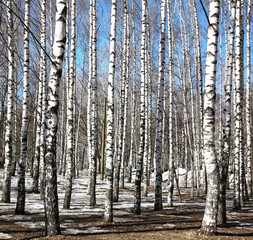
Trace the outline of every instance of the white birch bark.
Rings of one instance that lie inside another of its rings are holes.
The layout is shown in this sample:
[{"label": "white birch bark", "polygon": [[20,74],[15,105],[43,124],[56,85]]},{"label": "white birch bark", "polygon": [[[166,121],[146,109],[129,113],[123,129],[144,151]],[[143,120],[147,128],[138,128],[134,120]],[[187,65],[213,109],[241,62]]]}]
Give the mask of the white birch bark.
[{"label": "white birch bark", "polygon": [[135,182],[135,187],[134,206],[133,213],[136,214],[141,214],[141,176],[143,168],[144,149],[145,139],[145,50],[146,32],[147,14],[146,16],[147,10],[147,0],[142,0],[142,12],[141,25],[142,29],[141,46],[141,88],[140,99],[141,103],[140,110],[140,139],[139,144],[138,157]]},{"label": "white birch bark", "polygon": [[44,167],[45,145],[45,126],[46,114],[47,104],[46,100],[47,92],[46,84],[47,86],[46,76],[47,72],[46,63],[46,52],[45,54],[46,46],[46,0],[42,0],[44,1],[41,1],[41,41],[41,47],[40,58],[41,56],[40,65],[40,78],[42,90],[41,91],[41,97],[42,95],[41,104],[41,117],[40,138],[40,148],[39,152],[40,156],[39,158],[40,170],[39,169],[40,175],[40,192],[41,198],[43,197],[44,185]]},{"label": "white birch bark", "polygon": [[241,73],[241,40],[240,36],[241,32],[241,7],[240,0],[237,0],[236,5],[236,46],[235,67],[234,81],[235,103],[235,119],[234,142],[234,209],[237,210],[241,210],[240,195],[240,150],[241,128],[242,123],[241,100],[241,79],[240,81]]},{"label": "white birch bark", "polygon": [[251,123],[250,119],[251,117],[250,113],[251,113],[250,105],[251,101],[250,95],[251,87],[250,89],[251,79],[250,75],[251,67],[251,54],[250,56],[251,50],[251,45],[250,47],[251,41],[251,34],[250,36],[251,30],[251,4],[251,0],[248,0],[247,24],[247,77],[246,98],[246,129],[247,135],[246,154],[247,172],[246,177],[247,179],[248,193],[252,198],[253,191],[252,190],[252,165],[251,158],[252,160],[251,145],[252,145],[251,138],[251,131],[250,126],[251,128]]},{"label": "white birch bark", "polygon": [[62,73],[62,68],[65,48],[66,34],[66,19],[67,7],[66,0],[56,0],[56,16],[55,31],[54,42],[52,52],[52,61],[50,71],[50,77],[48,87],[48,97],[47,99],[48,105],[46,117],[46,138],[45,161],[45,196],[44,200],[45,212],[45,217],[46,235],[52,236],[55,235],[60,234],[59,211],[58,206],[57,181],[56,160],[56,135],[58,124],[58,119],[59,95],[58,91]]},{"label": "white birch bark", "polygon": [[[152,73],[151,56],[151,52],[150,27],[148,29],[148,73],[149,71],[148,80],[149,93],[148,112],[148,125],[149,127],[148,132],[149,130],[148,139],[148,162],[149,166],[148,179],[148,183],[150,186],[150,180],[152,164],[152,124]],[[152,39],[154,35],[153,33],[152,37]]]},{"label": "white birch bark", "polygon": [[203,187],[205,188],[206,185],[205,180],[206,179],[205,174],[206,173],[205,166],[203,159],[203,89],[203,83],[202,70],[201,51],[200,37],[199,28],[198,15],[196,5],[196,0],[193,0],[194,16],[195,27],[196,31],[197,50],[198,76],[199,92],[200,110],[199,108],[200,120],[200,140],[199,138],[200,144],[200,159],[199,159],[202,164],[203,180]]},{"label": "white birch bark", "polygon": [[[45,47],[46,35],[45,37],[46,32],[45,31],[46,25],[45,20],[46,22],[46,10],[45,12],[46,5],[46,1],[45,0],[41,1],[41,13],[40,40],[41,42],[39,67],[40,69],[38,87],[37,92],[38,90],[37,114],[36,137],[35,151],[34,162],[34,171],[33,177],[32,190],[35,194],[39,192],[39,179],[41,175],[41,181],[43,177],[43,175],[42,170],[44,165],[43,164],[41,158],[42,155],[41,150],[43,150],[43,146],[44,132],[44,128],[42,120],[42,117],[44,121],[45,114],[43,104],[45,104],[43,97],[45,97],[45,91],[44,81],[46,76],[44,76],[45,60],[46,62],[45,51]],[[42,185],[42,180],[41,183]]]},{"label": "white birch bark", "polygon": [[154,159],[155,169],[154,174],[155,172],[155,196],[154,209],[157,210],[161,210],[162,208],[162,171],[161,167],[162,147],[162,133],[163,111],[164,108],[163,103],[164,80],[165,50],[165,31],[166,9],[166,2],[167,1],[163,0],[161,2],[161,31],[160,35],[159,58],[159,66],[158,89],[158,95],[156,124],[155,153]]},{"label": "white birch bark", "polygon": [[236,0],[232,0],[230,3],[230,18],[229,29],[227,58],[226,69],[226,80],[224,89],[225,93],[224,99],[223,120],[223,129],[222,152],[221,166],[220,173],[221,173],[220,180],[220,194],[218,212],[218,224],[226,223],[226,191],[228,171],[228,167],[230,155],[230,149],[231,127],[231,94],[232,86],[233,66],[234,44],[235,15],[236,11]]},{"label": "white birch bark", "polygon": [[8,45],[8,79],[7,102],[6,127],[5,136],[5,153],[4,176],[3,181],[2,196],[1,201],[7,203],[11,202],[10,201],[11,179],[11,175],[13,156],[13,148],[12,150],[13,143],[12,134],[13,130],[12,123],[13,118],[14,96],[14,63],[13,28],[14,27],[13,20],[13,15],[12,11],[13,5],[13,0],[7,0],[7,23]]},{"label": "white birch bark", "polygon": [[21,138],[21,153],[19,162],[18,173],[18,191],[16,208],[15,210],[15,214],[24,214],[25,208],[25,175],[27,155],[27,148],[28,120],[29,86],[29,58],[30,54],[29,45],[29,40],[30,34],[29,36],[30,18],[30,0],[25,0],[25,10],[24,43],[24,60],[23,91],[23,102],[22,115]]},{"label": "white birch bark", "polygon": [[168,197],[167,201],[169,206],[173,206],[172,195],[173,197],[174,179],[174,173],[175,171],[174,166],[174,162],[173,135],[173,87],[174,83],[173,72],[173,48],[172,37],[171,16],[170,9],[171,3],[170,5],[170,0],[168,0],[167,4],[168,20],[168,37],[169,57],[169,169],[168,190]]},{"label": "white birch bark", "polygon": [[132,24],[133,30],[132,28],[133,35],[133,60],[132,64],[133,69],[132,86],[132,103],[131,122],[131,130],[130,147],[129,166],[129,177],[128,182],[131,182],[132,180],[132,172],[133,162],[134,152],[134,148],[135,140],[134,142],[135,124],[135,120],[136,102],[136,51],[135,32],[135,3],[133,0],[133,9]]},{"label": "white birch bark", "polygon": [[[117,202],[119,197],[119,182],[121,177],[121,182],[124,175],[123,163],[123,159],[125,148],[125,133],[127,104],[126,103],[127,98],[128,80],[126,76],[127,66],[127,13],[128,15],[127,1],[125,0],[123,1],[124,21],[124,28],[123,33],[124,31],[123,44],[123,51],[122,58],[123,60],[121,68],[121,86],[120,101],[120,105],[119,134],[118,153],[116,165],[114,173],[114,190],[113,188],[114,201]],[[121,187],[122,185],[122,181],[121,183]]]},{"label": "white birch bark", "polygon": [[106,132],[107,130],[106,139],[106,146],[105,151],[106,157],[105,174],[107,186],[106,195],[105,205],[104,220],[106,222],[113,222],[113,161],[114,151],[113,147],[114,143],[114,82],[115,72],[116,38],[116,22],[117,4],[117,0],[111,0],[111,18],[110,41],[110,48],[109,71],[108,82],[107,107],[107,111]]},{"label": "white birch bark", "polygon": [[93,0],[92,9],[92,42],[92,78],[91,89],[92,93],[91,112],[91,164],[90,169],[91,167],[90,182],[90,206],[94,206],[96,203],[96,182],[97,154],[98,141],[97,132],[97,59],[96,38],[96,0]]},{"label": "white birch bark", "polygon": [[75,76],[75,70],[76,50],[76,46],[75,42],[76,36],[76,0],[72,0],[71,5],[71,44],[70,73],[70,77],[66,80],[68,81],[67,96],[67,147],[66,151],[67,151],[66,161],[67,167],[66,171],[65,192],[65,196],[64,201],[63,208],[69,209],[70,205],[72,190],[73,167],[74,159],[74,151],[73,147],[74,143],[74,107],[74,98],[73,94],[75,90],[74,88]]},{"label": "white birch bark", "polygon": [[[91,110],[92,92],[91,87],[92,83],[93,61],[92,49],[93,33],[92,35],[93,27],[93,0],[90,0],[90,14],[89,19],[90,23],[89,32],[89,70],[88,91],[88,95],[87,112],[87,134],[88,152],[88,156],[89,174],[89,180],[91,177]],[[90,194],[90,185],[91,183],[89,181],[88,186],[88,194]]]},{"label": "white birch bark", "polygon": [[203,151],[204,159],[206,165],[208,184],[206,203],[205,211],[202,223],[202,229],[201,229],[204,234],[211,235],[216,233],[217,229],[217,211],[218,201],[219,187],[218,183],[219,179],[219,173],[217,164],[217,160],[215,154],[215,143],[214,139],[215,129],[215,91],[216,73],[217,51],[218,35],[219,19],[219,15],[220,1],[215,0],[211,0],[209,8],[209,20],[210,24],[208,28],[207,54],[206,59],[206,77],[205,82],[204,105],[204,120],[203,124],[204,136],[204,147]]},{"label": "white birch bark", "polygon": [[[144,153],[143,172],[143,196],[146,197],[148,193],[148,167],[149,169],[148,162],[148,136],[149,132],[148,121],[148,64],[147,66],[148,58],[148,33],[147,36],[145,44],[145,134]],[[147,34],[148,32],[148,19],[147,21]],[[146,13],[147,15],[147,20],[148,18],[148,13]]]},{"label": "white birch bark", "polygon": [[121,173],[120,180],[120,188],[124,188],[125,167],[125,160],[126,144],[127,126],[128,106],[128,97],[129,77],[129,52],[130,44],[129,25],[128,21],[129,17],[128,6],[128,0],[124,1],[125,6],[124,9],[124,48],[124,55],[123,59],[126,58],[123,62],[123,76],[122,81],[124,81],[124,98],[122,99],[124,108],[123,123],[123,132],[122,145],[121,160],[121,164],[120,175]]}]

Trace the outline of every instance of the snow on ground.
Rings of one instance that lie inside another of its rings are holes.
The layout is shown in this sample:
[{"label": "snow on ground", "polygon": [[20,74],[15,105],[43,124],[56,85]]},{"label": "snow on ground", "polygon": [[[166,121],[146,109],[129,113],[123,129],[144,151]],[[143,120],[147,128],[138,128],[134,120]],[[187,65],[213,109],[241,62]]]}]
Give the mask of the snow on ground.
[{"label": "snow on ground", "polygon": [[0,239],[12,239],[12,236],[9,234],[7,234],[0,232]]},{"label": "snow on ground", "polygon": [[[104,212],[105,193],[106,187],[106,181],[101,181],[99,175],[97,179],[97,193],[96,195],[97,203],[95,208],[89,206],[89,195],[87,195],[88,173],[87,171],[80,171],[79,178],[73,179],[73,188],[72,193],[71,206],[69,210],[62,208],[65,194],[64,185],[65,181],[63,176],[58,176],[58,186],[59,208],[60,216],[65,216],[61,222],[62,231],[69,234],[88,233],[95,232],[100,233],[109,231],[98,226],[86,225],[73,226],[74,220],[69,220],[66,216],[88,219],[92,216],[102,220]],[[14,212],[16,204],[17,190],[17,179],[16,175],[12,180],[11,203],[0,203],[0,208],[8,211],[8,214],[0,216],[0,222],[2,218],[6,220],[10,219],[15,220],[15,223],[22,226],[30,228],[30,231],[38,231],[44,228],[43,216],[40,221],[34,221],[30,215],[15,215]],[[114,221],[119,223],[130,222],[135,222],[139,219],[134,218],[132,214],[134,198],[134,184],[125,182],[125,187],[127,190],[120,191],[119,202],[114,203]],[[26,197],[26,212],[39,215],[44,216],[44,207],[43,202],[40,198],[40,194],[29,193],[28,191]],[[173,197],[175,201],[173,209],[164,205],[164,210],[174,209],[187,206],[194,206],[194,209],[185,209],[186,212],[191,211],[198,211],[204,208],[205,204],[205,200],[197,199],[192,200],[188,199],[184,199],[182,203],[179,202],[177,196]],[[154,195],[149,192],[148,197],[142,198],[142,202],[141,205],[142,209],[153,209],[154,205]],[[179,179],[179,183],[180,187],[184,187],[185,183],[185,169],[178,169]],[[249,228],[253,226],[251,224],[241,223],[238,220],[238,214],[235,218],[231,218],[231,222],[238,223],[238,227],[244,227]],[[167,188],[168,172],[164,172],[163,175],[163,191],[166,192]],[[29,190],[32,186],[32,178],[28,175],[26,178],[26,189]],[[0,239],[7,239],[12,237],[9,234],[0,233]],[[187,218],[185,219],[191,218],[191,216],[169,215],[173,218]],[[176,225],[167,223],[162,226],[173,227]],[[150,211],[149,216],[160,215]],[[2,193],[2,183],[0,180],[0,196]],[[0,170],[0,178],[3,179],[3,170]],[[188,183],[191,176],[191,172],[188,172]],[[227,203],[231,206],[232,200]],[[153,185],[154,181],[151,181],[151,185]],[[134,170],[132,174],[136,174]],[[9,213],[13,211],[13,215]],[[160,214],[162,217],[166,215]],[[166,197],[163,198],[166,202]]]}]

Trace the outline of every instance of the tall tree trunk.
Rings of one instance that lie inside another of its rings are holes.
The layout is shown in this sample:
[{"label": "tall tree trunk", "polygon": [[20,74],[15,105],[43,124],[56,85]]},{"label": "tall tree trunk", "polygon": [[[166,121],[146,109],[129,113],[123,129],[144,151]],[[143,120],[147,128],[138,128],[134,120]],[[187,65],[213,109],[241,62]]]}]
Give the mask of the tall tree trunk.
[{"label": "tall tree trunk", "polygon": [[122,183],[124,176],[123,161],[124,163],[123,157],[124,159],[125,145],[125,131],[127,111],[127,102],[126,104],[128,92],[127,90],[128,88],[128,80],[126,76],[127,60],[127,21],[128,9],[127,4],[129,3],[125,0],[123,1],[124,21],[124,25],[123,30],[124,34],[123,41],[123,52],[122,59],[123,59],[121,67],[121,87],[120,100],[120,104],[119,135],[119,147],[115,171],[114,172],[114,187],[113,189],[114,201],[117,202],[119,197],[119,182],[121,179],[121,188],[122,186],[123,188]]},{"label": "tall tree trunk", "polygon": [[229,33],[229,37],[228,39],[229,43],[227,54],[226,72],[225,77],[226,75],[226,80],[224,89],[225,93],[224,99],[223,120],[223,132],[222,153],[221,164],[220,175],[221,173],[220,180],[220,193],[218,209],[218,224],[222,224],[226,223],[226,191],[227,183],[228,169],[230,154],[230,148],[231,126],[231,92],[232,86],[233,66],[234,44],[234,34],[235,24],[236,0],[230,1],[230,14]]},{"label": "tall tree trunk", "polygon": [[92,8],[92,29],[92,36],[93,34],[92,41],[92,80],[91,89],[92,93],[91,112],[91,164],[90,169],[91,167],[90,182],[90,206],[94,206],[96,203],[96,189],[97,159],[97,155],[98,157],[97,150],[98,146],[97,127],[97,102],[96,104],[97,98],[97,59],[96,38],[96,0],[93,0]]},{"label": "tall tree trunk", "polygon": [[104,158],[105,149],[105,145],[106,129],[106,112],[107,98],[105,97],[104,101],[104,105],[103,122],[102,136],[101,151],[101,168],[100,166],[101,172],[100,171],[101,175],[101,179],[103,182],[104,178],[104,162],[105,156]]},{"label": "tall tree trunk", "polygon": [[174,181],[174,171],[175,173],[174,164],[174,158],[173,137],[173,87],[174,83],[173,70],[173,52],[172,33],[172,29],[170,7],[170,5],[171,7],[170,0],[167,2],[168,22],[168,39],[169,45],[168,43],[169,49],[169,169],[168,190],[168,204],[169,206],[173,206],[172,195],[173,197]]},{"label": "tall tree trunk", "polygon": [[12,134],[13,136],[12,125],[13,116],[14,98],[14,61],[13,30],[13,12],[12,14],[13,8],[13,0],[7,0],[7,23],[8,45],[8,79],[7,102],[6,127],[5,136],[5,161],[4,168],[5,168],[3,181],[2,196],[1,201],[6,203],[10,203],[11,180],[11,174],[13,158],[13,148],[12,150],[13,143]]},{"label": "tall tree trunk", "polygon": [[66,0],[57,0],[56,5],[56,13],[55,34],[53,47],[52,54],[52,59],[49,83],[48,88],[48,94],[47,103],[48,101],[46,128],[46,138],[45,161],[45,196],[44,200],[45,212],[45,217],[46,235],[52,236],[55,235],[60,234],[59,211],[58,206],[57,181],[56,156],[56,135],[58,124],[58,110],[59,104],[58,95],[58,87],[60,83],[62,72],[62,67],[64,55],[65,48],[66,34],[66,19],[67,7]]},{"label": "tall tree trunk", "polygon": [[246,99],[246,117],[247,141],[246,150],[247,148],[246,154],[247,172],[246,177],[247,179],[248,193],[252,198],[253,193],[252,188],[252,167],[251,156],[252,158],[251,147],[252,143],[251,142],[251,123],[250,119],[251,117],[250,113],[251,113],[250,105],[251,101],[250,94],[251,87],[250,89],[251,80],[250,76],[251,66],[251,55],[250,57],[251,49],[250,45],[251,43],[251,38],[250,36],[251,30],[250,26],[251,22],[251,0],[248,0],[247,24],[247,78]]},{"label": "tall tree trunk", "polygon": [[110,41],[110,54],[109,65],[108,88],[107,112],[106,131],[107,131],[106,138],[106,146],[105,150],[106,158],[105,175],[107,183],[106,194],[105,206],[104,219],[105,222],[113,222],[113,161],[114,151],[113,147],[114,143],[114,88],[115,66],[115,58],[116,52],[115,54],[116,44],[116,20],[117,4],[117,0],[111,0],[111,18]]},{"label": "tall tree trunk", "polygon": [[[87,113],[87,133],[88,153],[88,157],[89,175],[89,179],[91,179],[91,114],[92,94],[92,87],[91,89],[92,83],[93,63],[92,45],[93,39],[93,33],[92,35],[93,29],[93,0],[90,0],[90,14],[89,19],[90,23],[89,30],[89,71],[88,90],[88,94]],[[90,187],[91,183],[89,180],[88,187],[88,194],[90,194]]]},{"label": "tall tree trunk", "polygon": [[28,109],[29,75],[29,57],[30,53],[29,48],[29,41],[30,13],[30,0],[26,0],[25,3],[25,15],[24,38],[24,65],[23,88],[23,104],[22,115],[21,138],[21,154],[19,162],[18,175],[18,189],[17,202],[15,212],[17,214],[24,214],[25,208],[25,175],[27,155],[27,150],[28,116]]},{"label": "tall tree trunk", "polygon": [[208,28],[207,54],[206,59],[206,77],[205,82],[204,105],[204,120],[203,124],[204,136],[204,146],[203,153],[207,171],[208,186],[205,211],[202,223],[202,227],[201,229],[204,234],[211,235],[216,233],[217,229],[217,208],[218,204],[219,184],[219,174],[215,152],[215,137],[214,139],[215,131],[215,99],[216,95],[215,93],[216,73],[217,51],[218,34],[219,20],[219,15],[220,1],[215,0],[211,0],[209,10],[209,20],[210,24]]},{"label": "tall tree trunk", "polygon": [[166,2],[167,1],[163,0],[161,2],[161,31],[160,35],[159,58],[159,65],[158,88],[158,97],[157,108],[156,129],[155,152],[155,157],[154,161],[155,167],[155,196],[154,209],[157,210],[161,210],[162,208],[162,171],[161,167],[162,147],[162,127],[164,106],[163,105],[164,78],[165,58],[165,31],[166,9]]},{"label": "tall tree trunk", "polygon": [[123,39],[124,44],[123,51],[124,51],[123,62],[123,77],[122,79],[124,88],[124,98],[120,99],[124,102],[123,104],[124,108],[123,121],[123,132],[122,145],[121,160],[120,181],[120,188],[124,188],[125,167],[125,162],[126,144],[127,126],[128,106],[128,97],[129,77],[129,50],[130,44],[129,25],[128,21],[129,17],[128,6],[128,1],[126,0],[124,2],[124,41]]},{"label": "tall tree trunk", "polygon": [[42,45],[41,50],[40,77],[41,84],[42,88],[41,93],[42,97],[41,104],[42,104],[41,109],[41,118],[40,139],[40,151],[39,149],[40,159],[39,161],[40,165],[40,192],[41,198],[43,197],[44,185],[44,164],[45,158],[44,160],[45,152],[45,128],[46,114],[47,104],[46,100],[47,94],[47,82],[46,78],[47,73],[46,62],[46,52],[45,54],[46,48],[46,0],[42,0],[44,1],[41,1],[41,40],[40,40]]},{"label": "tall tree trunk", "polygon": [[201,51],[200,37],[199,30],[198,16],[197,11],[196,4],[196,0],[193,0],[194,16],[195,25],[196,31],[197,49],[198,67],[198,79],[199,89],[200,107],[199,111],[200,115],[200,159],[203,164],[202,163],[203,181],[203,187],[206,192],[206,184],[205,180],[206,178],[205,176],[206,172],[205,165],[203,159],[203,83],[202,70]]},{"label": "tall tree trunk", "polygon": [[75,31],[76,33],[76,0],[72,0],[71,7],[71,48],[70,71],[70,77],[66,80],[68,81],[67,96],[67,157],[66,161],[67,165],[65,188],[65,195],[63,208],[69,209],[70,208],[70,204],[72,191],[72,183],[73,173],[74,153],[74,148],[73,150],[74,142],[74,114],[73,110],[74,106],[73,94],[75,90],[74,88],[75,76],[75,69],[76,51],[75,40],[76,36]]},{"label": "tall tree trunk", "polygon": [[241,40],[240,36],[241,32],[241,24],[240,20],[241,16],[241,5],[240,0],[237,0],[236,5],[236,45],[235,68],[234,86],[235,96],[235,119],[234,142],[234,209],[237,210],[241,210],[240,195],[240,150],[241,130],[242,125],[241,92],[241,79],[240,81],[241,73]]},{"label": "tall tree trunk", "polygon": [[135,185],[134,206],[133,213],[136,214],[141,214],[141,176],[143,168],[144,147],[145,141],[145,45],[146,37],[147,9],[147,0],[142,0],[142,13],[141,24],[142,28],[141,47],[141,87],[140,92],[141,90],[140,97],[141,104],[140,109],[140,137],[138,155],[137,167],[136,172]]},{"label": "tall tree trunk", "polygon": [[134,147],[135,143],[134,139],[135,127],[135,120],[136,102],[136,51],[135,32],[135,3],[133,0],[133,9],[132,24],[133,30],[132,28],[133,40],[133,63],[132,61],[133,68],[132,87],[132,104],[131,123],[131,130],[130,147],[129,166],[129,177],[128,182],[131,182],[132,180],[132,172],[134,153]]}]

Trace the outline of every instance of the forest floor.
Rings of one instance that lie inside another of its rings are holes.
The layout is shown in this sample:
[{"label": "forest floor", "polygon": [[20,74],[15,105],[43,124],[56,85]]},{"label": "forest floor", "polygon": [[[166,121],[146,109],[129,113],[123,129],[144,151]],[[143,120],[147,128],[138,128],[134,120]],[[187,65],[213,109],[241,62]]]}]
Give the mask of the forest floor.
[{"label": "forest floor", "polygon": [[[44,237],[44,225],[43,202],[40,198],[41,195],[27,192],[26,197],[26,215],[14,215],[17,191],[16,186],[17,178],[13,177],[12,182],[12,186],[11,204],[0,203],[0,239],[86,239],[117,240],[134,239],[132,240],[155,239],[159,240],[166,239],[175,239],[179,240],[196,239],[209,239],[213,240],[224,239],[253,239],[253,199],[246,203],[245,207],[240,211],[236,212],[232,211],[232,193],[228,191],[227,211],[228,221],[227,225],[218,227],[218,235],[211,237],[200,235],[199,229],[200,229],[204,211],[205,203],[205,195],[201,195],[191,200],[189,194],[191,188],[182,188],[182,196],[183,200],[180,204],[176,191],[173,198],[174,202],[174,207],[170,207],[166,206],[166,182],[163,183],[164,194],[163,198],[163,210],[159,211],[153,211],[154,194],[152,185],[149,188],[149,192],[148,196],[142,198],[142,214],[138,216],[132,214],[133,204],[134,187],[133,183],[125,183],[125,189],[120,190],[119,202],[114,204],[114,223],[110,224],[103,223],[105,187],[105,181],[101,181],[98,177],[97,190],[97,204],[94,208],[89,206],[89,197],[87,194],[87,185],[88,181],[87,172],[81,172],[79,178],[74,179],[71,207],[69,210],[62,209],[64,194],[64,182],[63,177],[58,176],[58,187],[60,219],[62,235],[54,237]],[[31,185],[32,179],[27,176],[27,190]],[[0,170],[0,176],[1,178],[4,170]],[[0,195],[2,186],[0,184]]]}]

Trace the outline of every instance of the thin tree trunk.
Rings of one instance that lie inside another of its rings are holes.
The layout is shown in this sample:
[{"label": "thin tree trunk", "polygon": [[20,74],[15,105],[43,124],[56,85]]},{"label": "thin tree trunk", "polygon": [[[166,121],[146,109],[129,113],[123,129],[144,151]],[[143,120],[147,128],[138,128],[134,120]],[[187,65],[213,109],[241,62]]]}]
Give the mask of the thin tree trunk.
[{"label": "thin tree trunk", "polygon": [[55,34],[52,55],[52,59],[50,75],[49,83],[48,88],[48,96],[47,100],[48,104],[47,112],[46,131],[46,140],[45,163],[45,196],[44,200],[45,212],[45,219],[46,235],[52,236],[55,235],[60,234],[59,211],[58,206],[57,181],[56,158],[56,135],[58,124],[58,109],[59,105],[58,100],[58,86],[59,86],[62,73],[62,66],[63,62],[66,38],[66,19],[67,7],[66,0],[57,0],[56,5],[56,13]]},{"label": "thin tree trunk", "polygon": [[231,126],[231,91],[232,87],[233,65],[234,43],[235,16],[236,8],[236,0],[230,1],[230,15],[229,32],[229,36],[228,41],[229,41],[227,61],[226,68],[226,81],[224,91],[225,89],[224,103],[223,116],[224,114],[223,121],[223,132],[222,153],[221,166],[220,173],[221,171],[220,188],[220,193],[218,209],[218,224],[222,224],[226,223],[226,191],[227,183],[228,169],[230,154],[230,148]]},{"label": "thin tree trunk", "polygon": [[235,94],[235,119],[234,142],[234,209],[237,210],[241,210],[240,195],[240,154],[241,126],[242,122],[241,95],[241,83],[240,79],[241,75],[241,40],[240,36],[241,32],[241,25],[240,21],[241,15],[241,7],[240,0],[237,0],[236,5],[236,45],[235,68],[234,88]]},{"label": "thin tree trunk", "polygon": [[134,206],[133,213],[136,214],[141,214],[141,176],[143,168],[144,149],[145,139],[145,50],[146,32],[147,14],[146,16],[147,10],[147,0],[142,0],[142,13],[141,24],[142,28],[141,47],[141,88],[140,99],[141,103],[140,110],[140,137],[138,155],[137,167],[136,172],[135,185]]},{"label": "thin tree trunk", "polygon": [[11,175],[13,156],[13,152],[12,145],[13,147],[12,130],[12,126],[14,98],[14,63],[13,28],[13,15],[12,11],[13,5],[13,0],[7,0],[7,21],[8,43],[8,79],[7,102],[7,106],[5,139],[5,161],[4,168],[5,168],[3,181],[2,196],[1,201],[6,203],[10,203],[11,180]]},{"label": "thin tree trunk", "polygon": [[105,150],[106,158],[105,175],[107,183],[106,194],[105,206],[104,219],[105,222],[113,222],[113,161],[114,151],[113,147],[114,143],[114,88],[115,66],[115,58],[116,52],[115,54],[116,44],[116,20],[117,4],[117,0],[111,0],[111,18],[110,41],[110,53],[109,66],[108,87],[108,91],[107,110],[106,133],[107,131],[106,138],[106,146]]},{"label": "thin tree trunk", "polygon": [[133,35],[133,67],[132,92],[132,105],[131,124],[131,129],[130,148],[129,167],[129,177],[128,182],[130,183],[132,180],[132,169],[133,165],[134,149],[135,140],[134,142],[135,125],[135,121],[136,101],[136,52],[135,33],[135,3],[133,0],[133,14],[132,21],[133,31],[132,29]]},{"label": "thin tree trunk", "polygon": [[29,77],[29,58],[30,54],[29,47],[29,41],[30,13],[30,0],[26,0],[25,3],[25,16],[24,39],[24,65],[23,88],[23,104],[22,115],[21,138],[21,154],[19,162],[18,175],[18,189],[17,202],[15,212],[15,214],[24,214],[25,208],[25,175],[27,155],[27,151],[28,117],[28,111]]},{"label": "thin tree trunk", "polygon": [[173,70],[173,52],[172,33],[172,29],[171,25],[172,25],[171,21],[170,4],[170,0],[167,2],[168,22],[168,27],[169,57],[169,169],[168,190],[168,206],[173,206],[172,195],[173,197],[174,181],[174,175],[175,171],[174,166],[174,158],[173,137],[173,87],[174,83]]},{"label": "thin tree trunk", "polygon": [[203,186],[205,193],[206,191],[206,183],[205,179],[206,179],[205,175],[206,171],[204,162],[203,157],[203,89],[203,83],[202,70],[201,51],[200,37],[199,30],[198,15],[196,5],[196,0],[193,0],[194,16],[195,25],[196,31],[197,49],[198,67],[198,79],[199,89],[200,107],[199,111],[200,115],[200,162],[202,162],[203,180]]},{"label": "thin tree trunk", "polygon": [[253,193],[252,188],[252,168],[251,155],[252,157],[251,148],[252,150],[251,145],[252,145],[251,140],[251,123],[250,119],[251,117],[250,113],[251,113],[250,105],[251,101],[250,94],[251,87],[250,89],[251,79],[250,75],[251,67],[251,55],[250,57],[251,49],[251,45],[250,47],[251,41],[251,35],[250,37],[251,30],[250,26],[251,22],[251,0],[248,0],[247,24],[247,78],[246,99],[246,123],[247,135],[247,139],[246,150],[247,148],[246,154],[247,172],[246,176],[248,189],[248,193],[252,198]]},{"label": "thin tree trunk", "polygon": [[104,162],[105,156],[104,158],[105,149],[105,145],[106,129],[106,110],[107,100],[105,96],[104,102],[104,106],[103,123],[102,137],[101,156],[101,178],[102,182],[104,179]]},{"label": "thin tree trunk", "polygon": [[91,167],[90,182],[90,206],[95,206],[96,202],[96,186],[97,164],[97,157],[98,155],[97,150],[98,146],[97,127],[97,103],[96,105],[97,97],[97,66],[96,68],[97,63],[97,59],[96,38],[96,0],[93,0],[92,9],[92,29],[92,36],[93,34],[92,41],[92,80],[91,89],[92,93],[91,112],[91,164],[90,169]]},{"label": "thin tree trunk", "polygon": [[[89,179],[91,179],[91,114],[92,94],[92,88],[91,90],[92,82],[93,62],[92,46],[93,38],[93,33],[92,35],[93,29],[93,0],[90,0],[90,14],[89,19],[90,23],[89,32],[89,70],[88,91],[88,95],[87,112],[87,133],[88,153],[88,157],[89,175]],[[90,186],[91,184],[89,180],[87,192],[90,194]]]},{"label": "thin tree trunk", "polygon": [[74,99],[73,92],[75,91],[74,87],[75,77],[75,69],[76,51],[75,40],[76,36],[75,31],[76,33],[76,1],[72,0],[71,7],[71,47],[70,70],[70,77],[66,80],[68,81],[67,94],[67,141],[67,157],[66,162],[67,166],[65,188],[65,196],[64,201],[63,208],[69,209],[70,208],[70,204],[72,191],[72,182],[74,166],[74,148],[73,150],[74,142],[74,106]]},{"label": "thin tree trunk", "polygon": [[165,58],[165,31],[166,9],[166,2],[167,1],[163,0],[161,2],[161,30],[160,37],[161,35],[159,50],[159,65],[158,88],[158,97],[157,110],[156,129],[155,152],[155,157],[154,161],[155,167],[155,196],[154,209],[157,210],[161,210],[162,208],[162,171],[161,167],[162,151],[162,127],[164,106],[163,105],[164,78]]},{"label": "thin tree trunk", "polygon": [[44,164],[45,158],[44,160],[45,152],[45,128],[46,114],[47,104],[46,100],[47,94],[47,89],[46,87],[47,83],[46,76],[47,72],[46,65],[46,56],[45,52],[46,46],[46,0],[42,0],[44,1],[41,1],[41,43],[42,45],[41,52],[40,79],[42,88],[41,93],[42,97],[41,104],[42,104],[41,109],[41,118],[40,139],[40,151],[39,149],[40,159],[39,161],[40,165],[40,194],[42,200],[44,188]]}]

